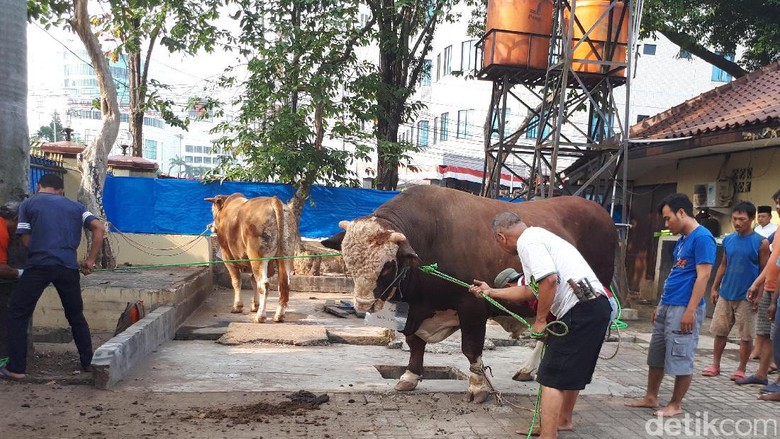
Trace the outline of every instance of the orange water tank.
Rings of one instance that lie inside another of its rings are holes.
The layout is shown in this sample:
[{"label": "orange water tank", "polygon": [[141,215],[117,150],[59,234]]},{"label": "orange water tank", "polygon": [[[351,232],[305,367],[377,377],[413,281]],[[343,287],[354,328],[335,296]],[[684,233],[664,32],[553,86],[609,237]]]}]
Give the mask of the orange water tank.
[{"label": "orange water tank", "polygon": [[[572,48],[598,20],[598,23],[588,36],[593,47],[585,41],[573,50],[572,60],[597,60],[626,63],[628,26],[628,13],[623,14],[625,4],[621,1],[616,2],[613,9],[599,21],[599,18],[610,5],[610,0],[578,0],[575,4],[575,14],[583,28],[585,32],[578,26],[574,25]],[[619,67],[615,64],[603,65],[572,62],[572,68],[578,72],[597,73],[604,73]],[[565,12],[565,26],[564,31],[568,31],[568,26],[571,22],[568,8]],[[610,74],[614,76],[626,76],[624,68]],[[611,42],[608,48],[607,41]]]},{"label": "orange water tank", "polygon": [[[498,31],[491,34],[485,41],[483,56],[483,68],[493,65],[513,66],[540,69],[547,69],[550,38],[552,26],[552,13],[553,5],[552,0],[488,0],[488,8],[486,24],[486,33],[494,29]],[[531,33],[540,35],[513,34],[499,30]]]}]

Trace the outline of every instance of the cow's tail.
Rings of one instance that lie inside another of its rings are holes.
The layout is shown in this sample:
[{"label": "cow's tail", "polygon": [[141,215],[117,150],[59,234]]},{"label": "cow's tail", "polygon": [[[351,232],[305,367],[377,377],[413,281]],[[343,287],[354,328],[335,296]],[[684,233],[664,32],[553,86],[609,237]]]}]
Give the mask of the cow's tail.
[{"label": "cow's tail", "polygon": [[[278,239],[277,238],[276,256],[293,256],[284,254],[286,247],[284,244],[288,238],[285,230],[284,207],[282,202],[274,195],[272,204],[275,213]],[[293,260],[287,260],[282,258],[277,260],[279,292],[279,301],[281,306],[287,306],[289,298],[289,282],[288,273],[286,268],[287,264],[292,264]]]}]

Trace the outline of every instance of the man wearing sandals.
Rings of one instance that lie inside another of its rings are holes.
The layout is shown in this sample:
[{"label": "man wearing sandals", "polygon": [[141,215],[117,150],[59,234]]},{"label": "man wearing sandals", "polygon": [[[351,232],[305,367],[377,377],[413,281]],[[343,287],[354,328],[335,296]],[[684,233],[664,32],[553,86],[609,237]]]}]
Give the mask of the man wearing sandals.
[{"label": "man wearing sandals", "polygon": [[673,393],[669,404],[655,412],[654,416],[674,416],[682,413],[682,401],[691,383],[694,364],[694,355],[697,347],[700,328],[705,316],[704,295],[716,254],[716,243],[711,233],[697,222],[693,214],[693,206],[686,194],[678,193],[667,196],[659,205],[659,212],[663,218],[666,226],[672,233],[681,235],[674,248],[674,265],[666,280],[660,302],[652,316],[654,326],[647,359],[649,368],[646,393],[642,399],[625,403],[629,407],[659,408],[658,394],[665,373],[675,377]]},{"label": "man wearing sandals", "polygon": [[714,377],[719,375],[721,359],[732,327],[737,326],[740,340],[739,364],[737,370],[730,376],[731,381],[744,380],[746,367],[752,348],[752,341],[755,335],[755,329],[757,306],[756,298],[747,296],[748,289],[763,269],[769,256],[769,242],[751,228],[757,209],[752,203],[744,201],[736,204],[732,210],[731,221],[735,232],[726,236],[723,241],[724,253],[712,287],[711,299],[715,307],[709,332],[714,336],[713,363],[702,371],[703,376]]},{"label": "man wearing sandals", "polygon": [[[550,312],[568,327],[568,333],[562,336],[547,336],[546,350],[538,369],[537,380],[541,385],[541,413],[540,438],[557,438],[558,431],[572,430],[572,414],[579,393],[591,380],[608,325],[612,309],[604,288],[585,259],[573,245],[542,227],[528,227],[515,213],[505,212],[495,216],[492,226],[494,234],[501,248],[509,254],[518,255],[530,288],[538,292],[537,314],[531,332],[545,334]],[[528,299],[529,287],[519,286],[493,290],[484,281],[476,280],[469,290],[472,294],[478,295],[483,292],[490,297],[511,301]],[[554,324],[550,331],[561,332],[564,328]]]}]

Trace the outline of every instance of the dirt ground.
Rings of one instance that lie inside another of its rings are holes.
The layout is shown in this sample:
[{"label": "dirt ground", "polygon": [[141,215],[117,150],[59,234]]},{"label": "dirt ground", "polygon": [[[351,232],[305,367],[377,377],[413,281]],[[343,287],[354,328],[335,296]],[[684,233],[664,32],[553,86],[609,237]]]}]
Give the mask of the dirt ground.
[{"label": "dirt ground", "polygon": [[[449,396],[396,394],[363,395],[355,394],[314,395],[303,391],[296,394],[268,393],[142,393],[101,391],[86,385],[35,384],[0,382],[0,400],[4,409],[0,424],[3,437],[50,438],[119,437],[257,438],[290,437],[335,438],[372,436],[379,434],[375,422],[363,424],[359,421],[365,417],[395,416],[407,423],[419,423],[433,418],[458,417],[492,409],[492,404],[480,406],[459,401],[451,401]],[[522,403],[530,409],[531,401],[526,397]],[[447,431],[432,433],[446,437]],[[444,398],[444,407],[435,403]]]}]

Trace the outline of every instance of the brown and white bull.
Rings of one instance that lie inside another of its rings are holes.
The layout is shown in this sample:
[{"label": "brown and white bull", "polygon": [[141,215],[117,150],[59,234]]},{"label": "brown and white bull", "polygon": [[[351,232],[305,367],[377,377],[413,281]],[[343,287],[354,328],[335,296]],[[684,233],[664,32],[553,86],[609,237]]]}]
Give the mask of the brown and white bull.
[{"label": "brown and white bull", "polygon": [[[294,255],[294,246],[291,224],[292,216],[289,210],[277,197],[257,197],[248,199],[238,192],[229,196],[223,195],[204,199],[212,203],[213,225],[224,260],[256,259]],[[255,290],[253,295],[251,312],[257,311],[253,321],[263,323],[266,318],[266,301],[268,290],[269,260],[256,260],[248,262],[225,263],[234,291],[233,313],[242,313],[243,303],[240,295],[241,289],[241,270],[251,269]],[[275,322],[282,322],[289,299],[289,279],[292,269],[292,261],[276,260],[279,290],[279,303],[273,318]]]},{"label": "brown and white bull", "polygon": [[[441,341],[460,327],[462,351],[469,361],[471,374],[466,398],[482,403],[489,395],[489,388],[484,375],[482,353],[488,317],[502,313],[484,300],[475,298],[463,287],[414,269],[399,277],[403,267],[437,263],[440,271],[469,282],[473,279],[493,279],[498,272],[508,267],[520,268],[518,259],[503,252],[496,243],[491,227],[494,216],[503,211],[514,211],[530,226],[541,226],[569,241],[578,248],[603,284],[608,285],[613,275],[616,232],[612,219],[599,204],[576,197],[563,197],[515,204],[475,196],[461,191],[433,186],[418,186],[405,191],[379,207],[372,215],[339,223],[345,231],[322,241],[325,246],[340,250],[347,267],[354,280],[354,302],[359,310],[381,309],[386,300],[403,301],[409,304],[409,313],[403,333],[410,348],[410,359],[405,372],[396,385],[397,390],[413,390],[422,378],[425,343]],[[520,315],[530,316],[535,314],[525,305],[503,304]]]}]

